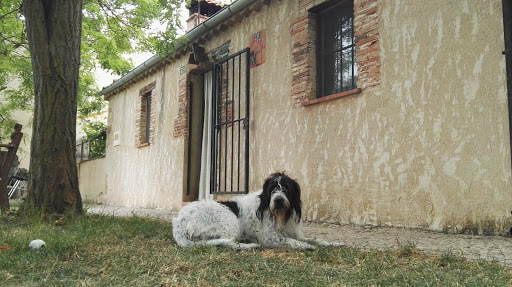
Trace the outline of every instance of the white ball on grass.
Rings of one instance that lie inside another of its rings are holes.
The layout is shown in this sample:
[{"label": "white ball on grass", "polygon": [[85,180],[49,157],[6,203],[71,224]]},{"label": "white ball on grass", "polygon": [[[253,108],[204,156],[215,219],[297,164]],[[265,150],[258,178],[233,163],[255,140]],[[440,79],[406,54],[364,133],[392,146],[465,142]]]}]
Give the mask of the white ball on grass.
[{"label": "white ball on grass", "polygon": [[39,239],[38,239],[31,241],[29,245],[30,248],[33,249],[37,249],[46,247],[46,245],[44,241]]}]

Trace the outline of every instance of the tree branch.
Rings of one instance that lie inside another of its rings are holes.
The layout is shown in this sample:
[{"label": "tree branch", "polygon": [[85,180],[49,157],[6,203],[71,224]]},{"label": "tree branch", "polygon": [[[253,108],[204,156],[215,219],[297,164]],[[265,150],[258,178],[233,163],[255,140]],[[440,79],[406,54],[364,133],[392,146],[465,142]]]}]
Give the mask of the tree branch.
[{"label": "tree branch", "polygon": [[11,11],[5,14],[0,16],[0,20],[1,19],[8,16],[9,15],[16,12],[20,12],[22,8],[22,5],[21,5],[16,9]]},{"label": "tree branch", "polygon": [[112,14],[113,18],[121,24],[122,24],[127,28],[131,26],[123,20],[108,4],[104,3],[100,0],[98,0],[98,3],[99,5],[105,13],[105,14],[107,17],[107,22],[108,20],[109,12]]}]

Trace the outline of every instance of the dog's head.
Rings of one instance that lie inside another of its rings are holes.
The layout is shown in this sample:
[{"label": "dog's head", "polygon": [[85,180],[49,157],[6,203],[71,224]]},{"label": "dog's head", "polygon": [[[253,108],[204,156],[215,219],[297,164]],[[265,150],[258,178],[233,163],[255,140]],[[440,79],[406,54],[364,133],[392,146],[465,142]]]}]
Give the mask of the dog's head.
[{"label": "dog's head", "polygon": [[284,225],[295,212],[295,219],[297,223],[300,222],[301,216],[301,203],[300,196],[301,192],[299,184],[284,173],[282,172],[278,172],[270,175],[265,181],[263,186],[263,190],[260,196],[261,201],[257,211],[257,217],[261,220],[263,220],[263,212],[268,209],[272,218],[278,223]]}]

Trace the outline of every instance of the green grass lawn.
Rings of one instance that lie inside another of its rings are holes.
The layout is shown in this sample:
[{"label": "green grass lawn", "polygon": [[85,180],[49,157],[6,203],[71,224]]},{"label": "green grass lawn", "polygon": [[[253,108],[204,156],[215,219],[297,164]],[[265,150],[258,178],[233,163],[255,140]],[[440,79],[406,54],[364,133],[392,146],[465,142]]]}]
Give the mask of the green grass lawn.
[{"label": "green grass lawn", "polygon": [[[168,222],[138,217],[122,218],[94,215],[87,215],[80,217],[66,217],[58,221],[46,221],[14,215],[2,215],[0,219],[0,246],[9,246],[9,249],[0,249],[0,286],[244,286],[506,286],[512,284],[512,268],[489,262],[471,262],[448,255],[438,257],[426,256],[409,246],[397,251],[365,251],[348,248],[320,248],[315,251],[302,252],[279,249],[265,249],[242,252],[221,248],[199,247],[188,249],[178,248],[172,237],[172,225]],[[32,239],[43,239],[48,247],[38,250],[29,250],[28,245]]]}]

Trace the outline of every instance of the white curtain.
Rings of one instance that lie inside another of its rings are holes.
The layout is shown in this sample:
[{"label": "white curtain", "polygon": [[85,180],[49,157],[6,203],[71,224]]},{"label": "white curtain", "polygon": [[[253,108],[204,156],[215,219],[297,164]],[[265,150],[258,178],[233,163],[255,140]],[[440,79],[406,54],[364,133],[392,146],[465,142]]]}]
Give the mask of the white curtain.
[{"label": "white curtain", "polygon": [[204,73],[204,119],[203,132],[202,143],[201,166],[201,170],[199,186],[199,200],[208,199],[213,199],[213,195],[211,194],[209,189],[210,177],[211,155],[211,129],[212,121],[211,117],[212,103],[212,72]]}]

